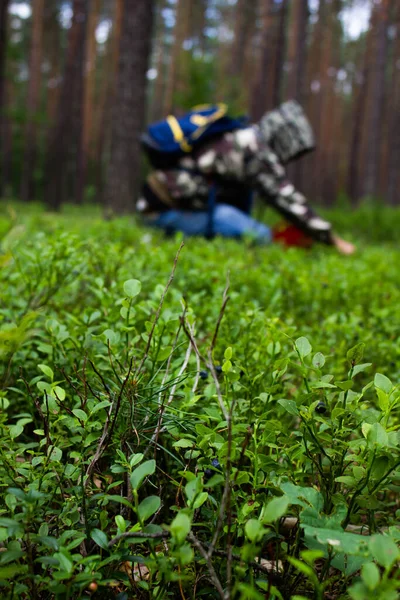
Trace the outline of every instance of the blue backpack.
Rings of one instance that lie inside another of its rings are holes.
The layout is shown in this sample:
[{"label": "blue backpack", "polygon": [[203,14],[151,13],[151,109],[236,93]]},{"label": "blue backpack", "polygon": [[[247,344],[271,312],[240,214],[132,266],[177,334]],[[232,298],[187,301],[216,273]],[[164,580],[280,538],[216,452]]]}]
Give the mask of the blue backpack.
[{"label": "blue backpack", "polygon": [[227,113],[227,107],[224,103],[215,105],[206,105],[195,107],[180,118],[170,115],[164,120],[151,124],[141,138],[142,145],[153,167],[159,169],[174,168],[179,159],[195,150],[204,142],[224,133],[246,127],[248,123],[247,117],[232,118]]}]

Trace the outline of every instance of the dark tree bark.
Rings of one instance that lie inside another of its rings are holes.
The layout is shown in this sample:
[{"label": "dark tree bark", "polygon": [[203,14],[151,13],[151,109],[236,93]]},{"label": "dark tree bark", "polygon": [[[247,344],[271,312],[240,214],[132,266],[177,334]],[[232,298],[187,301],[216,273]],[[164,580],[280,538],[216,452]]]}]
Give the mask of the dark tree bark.
[{"label": "dark tree bark", "polygon": [[27,97],[27,122],[25,132],[25,143],[22,166],[21,199],[26,202],[31,200],[34,196],[34,174],[36,166],[37,150],[37,133],[36,116],[39,106],[41,78],[42,51],[43,45],[43,30],[44,0],[33,0],[32,5],[32,32],[29,67],[29,79]]},{"label": "dark tree bark", "polygon": [[364,62],[361,73],[361,79],[359,87],[356,93],[353,111],[354,115],[349,154],[347,181],[347,192],[354,206],[357,202],[360,194],[360,174],[359,155],[362,139],[362,129],[365,117],[367,102],[367,94],[369,74],[368,54],[368,50],[366,49],[364,58]]},{"label": "dark tree bark", "polygon": [[[289,99],[295,99],[302,104],[304,98],[306,74],[306,45],[308,21],[309,12],[308,7],[308,0],[297,0],[293,5],[292,10],[293,10],[291,22],[288,54],[289,74],[288,78],[287,95]],[[303,167],[304,163],[297,161],[288,167],[288,172],[289,176],[297,187],[302,188],[302,181]]]},{"label": "dark tree bark", "polygon": [[107,211],[119,214],[132,212],[140,183],[140,148],[139,137],[144,125],[146,90],[146,75],[151,47],[152,26],[153,18],[153,2],[149,0],[125,0],[123,8],[123,15],[118,69],[117,88],[113,109],[111,129],[111,144],[105,193],[105,203]]},{"label": "dark tree bark", "polygon": [[174,30],[174,41],[171,54],[167,82],[164,99],[164,114],[168,114],[174,112],[174,97],[176,93],[183,94],[188,83],[185,71],[185,66],[186,53],[183,47],[184,41],[189,36],[191,27],[191,14],[193,6],[193,0],[177,0],[176,11],[176,20]]},{"label": "dark tree bark", "polygon": [[261,9],[262,27],[261,36],[261,54],[252,96],[252,104],[251,115],[254,120],[258,121],[270,106],[268,99],[272,97],[271,91],[275,86],[273,64],[273,55],[276,44],[276,15],[274,9],[275,4],[273,0],[262,0]]},{"label": "dark tree bark", "polygon": [[69,194],[79,193],[78,184],[81,180],[82,158],[82,127],[83,105],[83,75],[86,32],[89,0],[73,0],[73,14],[72,23],[68,37],[67,52],[64,76],[61,89],[56,119],[52,132],[48,150],[46,169],[46,178],[45,201],[50,208],[57,210]]},{"label": "dark tree bark", "polygon": [[302,102],[304,94],[304,89],[306,57],[306,46],[308,19],[308,0],[297,0],[293,5],[292,24],[290,30],[290,40],[288,52],[289,69],[290,67],[288,82],[288,96]]},{"label": "dark tree bark", "polygon": [[371,73],[371,104],[368,127],[368,134],[363,193],[364,196],[372,197],[377,195],[378,191],[380,157],[382,137],[383,117],[383,112],[385,97],[385,80],[388,45],[388,20],[389,0],[383,0],[380,4],[375,4],[376,16],[376,23],[372,33],[374,40],[374,50],[372,54],[372,63],[370,67]]},{"label": "dark tree bark", "polygon": [[399,168],[400,162],[400,4],[397,3],[395,16],[396,24],[396,37],[393,52],[393,66],[391,90],[390,94],[391,102],[390,119],[389,142],[388,171],[388,182],[387,199],[390,205],[400,205],[400,172]]},{"label": "dark tree bark", "polygon": [[279,25],[276,48],[274,62],[274,69],[275,73],[274,78],[275,83],[273,91],[273,106],[277,106],[281,103],[283,98],[282,94],[283,82],[283,71],[286,46],[286,34],[288,15],[288,0],[282,0],[279,17]]},{"label": "dark tree bark", "polygon": [[155,27],[156,31],[155,37],[157,41],[155,50],[156,58],[155,69],[156,67],[157,75],[154,85],[151,108],[151,120],[156,121],[162,118],[163,114],[164,98],[164,94],[166,85],[166,55],[168,51],[166,41],[166,30],[164,22],[163,13],[164,10],[167,5],[166,0],[163,0],[160,4],[158,8]]},{"label": "dark tree bark", "polygon": [[0,0],[0,158],[2,170],[0,178],[0,198],[4,193],[5,176],[4,169],[4,163],[3,159],[4,153],[4,145],[3,141],[6,136],[4,115],[5,103],[5,64],[7,40],[7,30],[8,12],[9,0]]}]

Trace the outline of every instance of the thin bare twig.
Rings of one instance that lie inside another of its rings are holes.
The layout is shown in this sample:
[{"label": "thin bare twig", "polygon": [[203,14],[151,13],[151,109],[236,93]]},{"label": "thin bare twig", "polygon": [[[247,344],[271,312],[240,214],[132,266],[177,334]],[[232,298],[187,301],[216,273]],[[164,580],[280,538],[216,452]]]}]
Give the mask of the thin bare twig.
[{"label": "thin bare twig", "polygon": [[[112,538],[108,544],[109,548],[116,544],[123,539],[129,538],[160,539],[164,539],[169,537],[169,532],[165,531],[160,532],[156,533],[152,533],[128,531],[129,532],[124,532]],[[136,543],[131,541],[130,543]],[[138,543],[143,543],[141,542],[135,542]]]},{"label": "thin bare twig", "polygon": [[206,562],[210,577],[211,580],[218,592],[220,596],[223,600],[225,599],[225,594],[221,583],[217,575],[211,560],[211,558],[203,546],[193,533],[189,533],[188,538],[189,540],[197,549]]}]

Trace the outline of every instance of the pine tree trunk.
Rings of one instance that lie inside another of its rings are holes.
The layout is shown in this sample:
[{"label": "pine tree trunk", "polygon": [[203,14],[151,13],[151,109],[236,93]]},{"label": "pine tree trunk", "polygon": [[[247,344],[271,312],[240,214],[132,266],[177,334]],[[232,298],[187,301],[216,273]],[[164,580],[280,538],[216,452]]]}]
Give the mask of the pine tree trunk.
[{"label": "pine tree trunk", "polygon": [[362,129],[365,119],[368,83],[369,75],[368,52],[368,48],[365,49],[364,62],[361,73],[361,81],[354,101],[352,134],[351,138],[349,154],[347,182],[347,192],[351,200],[353,205],[357,204],[360,194],[360,181],[359,154],[361,149],[362,135]]},{"label": "pine tree trunk", "polygon": [[48,206],[55,210],[59,208],[68,195],[77,191],[78,184],[81,180],[82,160],[82,126],[83,104],[83,71],[84,53],[89,0],[73,0],[73,16],[68,38],[66,62],[56,119],[52,132],[48,150],[46,169],[46,181],[45,200]]},{"label": "pine tree trunk", "polygon": [[21,197],[23,201],[28,202],[34,197],[34,175],[36,166],[37,148],[38,141],[37,136],[36,114],[39,108],[41,78],[43,21],[44,4],[44,0],[32,0],[32,34],[29,67],[29,79],[27,97],[27,122],[25,132],[25,144],[22,167]]},{"label": "pine tree trunk", "polygon": [[274,69],[275,73],[274,77],[273,102],[274,107],[278,106],[282,101],[283,77],[283,72],[286,47],[286,35],[288,15],[288,6],[289,8],[288,0],[282,0],[279,18],[279,26],[276,47],[274,61]]},{"label": "pine tree trunk", "polygon": [[275,5],[274,0],[262,0],[261,7],[262,11],[261,54],[252,96],[252,108],[251,113],[254,120],[258,121],[270,106],[268,106],[268,98],[271,97],[271,90],[275,87],[273,64],[273,56],[276,28],[274,8]]},{"label": "pine tree trunk", "polygon": [[192,0],[177,0],[176,11],[176,21],[174,31],[174,40],[168,73],[168,78],[164,101],[164,114],[171,114],[174,110],[174,98],[176,94],[183,97],[187,83],[185,75],[186,68],[186,52],[183,48],[184,42],[190,33],[191,18]]},{"label": "pine tree trunk", "polygon": [[4,141],[6,133],[6,125],[4,117],[4,112],[6,103],[5,76],[5,62],[6,56],[7,34],[8,8],[9,0],[0,0],[0,153],[1,171],[0,182],[0,197],[4,195],[5,188],[4,155]]},{"label": "pine tree trunk", "polygon": [[105,149],[109,147],[110,135],[110,129],[112,118],[112,109],[117,88],[117,76],[124,4],[124,0],[116,0],[114,7],[112,31],[107,44],[105,71],[100,91],[100,99],[97,109],[94,136],[94,146],[95,150],[94,161],[97,166],[96,171],[96,182],[97,196],[101,199],[101,203],[104,204],[104,194],[105,172],[103,161]]},{"label": "pine tree trunk", "polygon": [[288,83],[288,96],[302,102],[304,94],[304,85],[305,77],[307,28],[308,24],[308,0],[297,0],[293,5],[292,24],[290,30],[290,37],[288,53],[288,60],[290,69]]},{"label": "pine tree trunk", "polygon": [[396,37],[393,52],[393,68],[391,90],[390,95],[391,101],[389,142],[388,175],[388,186],[387,197],[389,204],[393,206],[400,204],[400,172],[399,168],[400,162],[400,4],[397,4],[397,14],[395,15],[396,23]]},{"label": "pine tree trunk", "polygon": [[373,31],[374,42],[374,51],[372,55],[371,74],[371,106],[368,125],[369,131],[365,164],[365,171],[363,192],[364,196],[371,197],[377,196],[378,188],[380,157],[382,137],[383,113],[385,94],[385,82],[386,66],[388,46],[388,11],[389,5],[388,0],[382,0],[382,3],[376,5],[377,16],[376,20],[376,24]]},{"label": "pine tree trunk", "polygon": [[[50,124],[53,124],[56,117],[61,85],[61,61],[60,59],[62,50],[61,41],[61,32],[59,20],[59,8],[56,0],[46,0],[44,10],[44,48],[45,58],[49,64],[49,72],[47,82],[46,107],[47,118]],[[49,135],[51,132],[51,128],[49,128]]]},{"label": "pine tree trunk", "polygon": [[108,164],[105,194],[105,204],[108,211],[118,214],[128,213],[133,210],[139,188],[140,178],[140,149],[139,136],[143,129],[145,110],[146,88],[146,76],[151,47],[152,24],[153,18],[153,2],[149,0],[136,0],[133,4],[129,0],[125,0],[122,25],[116,97],[114,103],[111,127],[111,146]]},{"label": "pine tree trunk", "polygon": [[156,27],[155,25],[157,45],[155,50],[156,56],[156,64],[155,66],[157,74],[154,85],[151,109],[151,120],[154,121],[161,119],[163,111],[164,102],[166,61],[165,58],[167,51],[167,45],[165,41],[167,32],[164,23],[163,12],[166,6],[167,6],[165,0],[162,1],[158,9]]},{"label": "pine tree trunk", "polygon": [[84,86],[84,114],[83,151],[86,162],[89,156],[90,158],[93,129],[95,94],[95,76],[97,49],[96,32],[99,19],[100,7],[100,0],[91,0],[88,24],[88,36],[86,48],[86,62]]},{"label": "pine tree trunk", "polygon": [[[305,91],[306,69],[306,48],[308,21],[308,0],[298,0],[293,6],[292,22],[291,27],[288,53],[289,67],[290,68],[288,80],[287,94],[289,98],[296,99],[299,103],[303,102]],[[303,168],[304,163],[297,161],[288,167],[288,172],[289,176],[298,188],[302,190]]]}]

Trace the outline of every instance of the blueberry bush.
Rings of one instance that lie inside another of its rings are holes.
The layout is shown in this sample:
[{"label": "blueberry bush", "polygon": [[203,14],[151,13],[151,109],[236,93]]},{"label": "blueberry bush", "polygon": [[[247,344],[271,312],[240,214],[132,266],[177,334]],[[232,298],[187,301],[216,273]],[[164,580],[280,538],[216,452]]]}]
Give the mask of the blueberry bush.
[{"label": "blueberry bush", "polygon": [[249,242],[164,239],[160,234],[141,228],[129,218],[105,222],[93,211],[50,215],[33,206],[28,210],[1,208],[0,219],[0,591],[1,599],[192,599],[197,598],[294,600],[331,598],[392,600],[399,597],[400,488],[399,377],[400,297],[399,251],[394,242],[400,225],[399,213],[385,208],[375,226],[372,207],[351,215],[331,214],[332,219],[351,231],[360,248],[356,256],[343,258],[323,246],[308,250],[255,247]]}]

